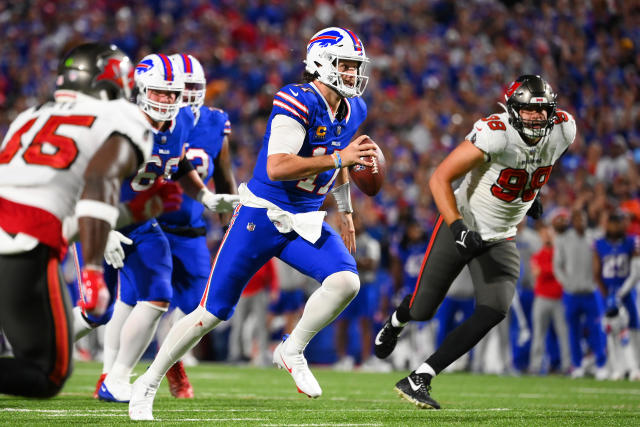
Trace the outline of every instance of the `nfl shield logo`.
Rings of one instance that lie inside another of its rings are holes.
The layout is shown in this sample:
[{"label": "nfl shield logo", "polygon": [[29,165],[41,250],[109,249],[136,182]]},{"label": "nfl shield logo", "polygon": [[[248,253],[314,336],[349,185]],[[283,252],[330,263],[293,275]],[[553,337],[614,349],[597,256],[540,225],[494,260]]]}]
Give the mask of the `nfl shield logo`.
[{"label": "nfl shield logo", "polygon": [[248,222],[246,229],[247,227],[247,230],[251,232],[255,230],[255,224],[251,222],[249,224]]},{"label": "nfl shield logo", "polygon": [[342,130],[342,126],[337,126],[336,131],[336,135],[340,136],[338,135],[340,135]]}]

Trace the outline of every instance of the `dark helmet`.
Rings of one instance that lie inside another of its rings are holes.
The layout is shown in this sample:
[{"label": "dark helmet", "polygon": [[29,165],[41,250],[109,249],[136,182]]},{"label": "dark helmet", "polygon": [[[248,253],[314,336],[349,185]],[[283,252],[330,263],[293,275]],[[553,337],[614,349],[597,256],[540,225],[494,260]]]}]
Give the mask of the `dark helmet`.
[{"label": "dark helmet", "polygon": [[128,56],[115,45],[106,43],[85,43],[74,48],[65,54],[58,65],[58,76],[56,82],[56,90],[68,90],[80,92],[99,99],[114,99],[121,98],[130,99],[134,83],[133,74],[134,68]]},{"label": "dark helmet", "polygon": [[[510,85],[505,94],[506,105],[509,116],[509,123],[522,135],[532,139],[539,138],[548,135],[551,131],[554,125],[556,110],[556,96],[551,87],[544,79],[537,75],[522,75]],[[547,120],[542,120],[530,121],[524,122],[520,115],[520,110],[526,106],[541,108],[547,110]]]}]

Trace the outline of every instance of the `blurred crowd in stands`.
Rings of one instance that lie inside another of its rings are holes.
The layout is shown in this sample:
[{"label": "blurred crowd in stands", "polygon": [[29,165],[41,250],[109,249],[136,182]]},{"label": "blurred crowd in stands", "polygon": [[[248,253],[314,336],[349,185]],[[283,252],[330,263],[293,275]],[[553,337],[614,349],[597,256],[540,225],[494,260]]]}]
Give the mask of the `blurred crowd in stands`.
[{"label": "blurred crowd in stands", "polygon": [[[564,211],[585,211],[588,228],[602,231],[609,212],[621,208],[626,214],[627,233],[640,234],[640,208],[638,166],[640,159],[640,3],[622,0],[558,1],[437,0],[301,1],[221,0],[152,0],[133,2],[114,0],[36,0],[19,2],[0,1],[0,131],[3,135],[16,113],[51,96],[59,54],[69,46],[85,40],[113,41],[135,61],[152,52],[189,53],[201,60],[208,78],[206,103],[228,111],[232,125],[231,139],[236,180],[241,182],[249,180],[271,108],[273,94],[285,84],[301,80],[307,40],[323,26],[340,26],[353,29],[362,39],[371,62],[371,76],[365,95],[369,115],[362,129],[380,145],[388,162],[388,176],[382,191],[372,199],[354,190],[355,207],[363,232],[379,243],[374,282],[379,286],[373,308],[361,311],[378,323],[388,315],[387,307],[394,295],[411,290],[437,212],[426,184],[433,168],[457,144],[464,139],[476,120],[500,111],[506,86],[520,74],[541,74],[558,94],[558,106],[576,117],[578,132],[574,143],[555,168],[542,193],[546,221]],[[221,236],[217,224],[210,232],[212,250]],[[522,259],[525,273],[529,269],[529,254]],[[356,359],[365,359],[371,351],[364,351]],[[345,354],[344,344],[338,344],[338,353]],[[522,229],[532,233],[533,222]]]}]

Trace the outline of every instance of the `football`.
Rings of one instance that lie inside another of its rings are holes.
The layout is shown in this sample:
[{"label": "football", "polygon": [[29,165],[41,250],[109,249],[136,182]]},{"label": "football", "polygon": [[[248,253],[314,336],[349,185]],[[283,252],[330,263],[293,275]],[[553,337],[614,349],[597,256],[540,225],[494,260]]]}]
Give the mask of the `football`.
[{"label": "football", "polygon": [[386,174],[386,164],[384,156],[378,145],[376,145],[377,158],[368,157],[367,161],[373,161],[373,166],[369,167],[357,164],[352,166],[349,168],[350,178],[362,192],[369,196],[375,196],[381,188],[384,182]]}]

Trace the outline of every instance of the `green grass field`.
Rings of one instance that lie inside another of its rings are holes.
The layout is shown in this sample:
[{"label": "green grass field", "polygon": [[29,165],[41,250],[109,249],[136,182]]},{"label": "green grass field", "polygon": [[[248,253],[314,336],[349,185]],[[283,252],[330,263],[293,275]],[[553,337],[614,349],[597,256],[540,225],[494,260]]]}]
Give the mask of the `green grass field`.
[{"label": "green grass field", "polygon": [[[407,373],[399,372],[384,374],[335,372],[324,368],[313,368],[323,389],[323,397],[313,400],[297,393],[289,374],[274,368],[263,369],[213,364],[205,364],[187,369],[197,397],[191,400],[176,400],[169,395],[166,384],[162,385],[155,402],[154,416],[164,424],[190,423],[194,425],[208,424],[241,426],[248,425],[277,426],[287,425],[304,426],[461,425],[548,426],[569,425],[640,426],[640,382],[598,382],[588,379],[574,380],[557,377],[504,377],[463,374],[444,374],[433,381],[433,396],[442,404],[443,411],[422,410],[399,398],[393,389],[395,382]],[[60,396],[49,400],[31,400],[0,396],[0,424],[88,424],[111,425],[129,422],[126,405],[100,402],[90,398],[101,367],[95,363],[77,363],[73,374]],[[145,367],[141,363],[135,373],[140,374]]]}]

